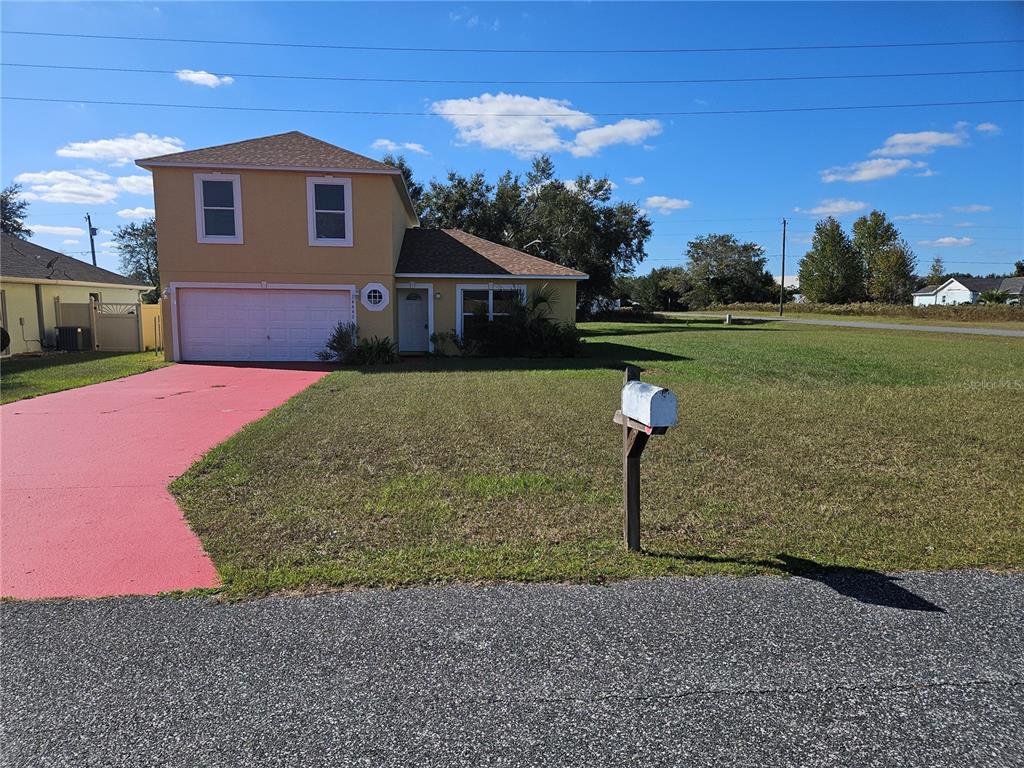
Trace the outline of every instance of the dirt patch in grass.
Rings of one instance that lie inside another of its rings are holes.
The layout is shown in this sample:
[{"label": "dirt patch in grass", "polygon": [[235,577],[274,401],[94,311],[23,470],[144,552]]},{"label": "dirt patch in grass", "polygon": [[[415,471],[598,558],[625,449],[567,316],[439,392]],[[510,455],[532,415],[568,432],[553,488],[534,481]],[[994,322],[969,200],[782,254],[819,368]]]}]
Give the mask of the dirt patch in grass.
[{"label": "dirt patch in grass", "polygon": [[[343,371],[333,374],[214,450],[171,486],[233,595],[360,586],[389,586],[455,581],[523,580],[589,581],[674,574],[781,572],[780,553],[826,565],[890,570],[971,567],[1016,568],[1024,564],[1021,431],[1024,408],[1024,342],[1008,338],[934,336],[798,326],[711,327],[670,324],[587,324],[587,356],[575,361],[435,361],[373,372]],[[680,427],[652,441],[643,460],[643,555],[630,555],[621,549],[621,433],[612,423],[624,361],[648,368],[645,377],[676,390],[681,404]]]}]

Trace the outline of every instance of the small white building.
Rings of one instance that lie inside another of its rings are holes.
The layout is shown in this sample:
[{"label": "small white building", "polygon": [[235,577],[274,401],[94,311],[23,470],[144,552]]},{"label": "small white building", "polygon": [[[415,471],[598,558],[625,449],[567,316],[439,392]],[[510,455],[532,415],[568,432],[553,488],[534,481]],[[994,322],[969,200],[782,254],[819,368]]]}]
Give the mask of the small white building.
[{"label": "small white building", "polygon": [[928,285],[913,293],[913,306],[920,306],[968,304],[977,303],[981,294],[990,291],[1006,292],[1009,296],[1008,303],[1019,303],[1024,285],[1024,277],[1013,277],[1009,278],[951,278],[940,284]]}]

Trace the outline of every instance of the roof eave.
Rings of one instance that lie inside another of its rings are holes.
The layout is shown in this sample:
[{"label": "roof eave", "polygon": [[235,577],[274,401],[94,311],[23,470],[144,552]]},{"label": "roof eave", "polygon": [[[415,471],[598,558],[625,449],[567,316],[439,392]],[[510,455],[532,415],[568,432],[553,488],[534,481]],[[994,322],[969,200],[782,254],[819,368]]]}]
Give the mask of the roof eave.
[{"label": "roof eave", "polygon": [[393,277],[400,278],[422,278],[445,279],[531,279],[583,281],[589,279],[589,275],[556,275],[509,273],[435,273],[413,272],[396,272]]},{"label": "roof eave", "polygon": [[39,277],[31,277],[9,276],[0,275],[0,281],[12,283],[80,286],[97,287],[107,287],[128,289],[146,291],[153,290],[155,286],[106,282],[95,280],[84,280],[58,279]]}]

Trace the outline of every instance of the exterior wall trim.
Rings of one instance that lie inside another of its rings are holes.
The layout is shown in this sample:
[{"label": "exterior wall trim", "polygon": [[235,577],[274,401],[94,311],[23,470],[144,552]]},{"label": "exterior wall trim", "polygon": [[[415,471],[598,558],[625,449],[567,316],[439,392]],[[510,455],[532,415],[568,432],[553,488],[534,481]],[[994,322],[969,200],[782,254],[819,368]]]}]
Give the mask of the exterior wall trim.
[{"label": "exterior wall trim", "polygon": [[570,280],[581,281],[589,279],[589,276],[546,275],[522,274],[473,274],[451,273],[395,273],[395,278],[420,278],[443,279],[465,279],[486,280],[490,281],[497,280]]},{"label": "exterior wall trim", "polygon": [[0,276],[0,283],[38,284],[44,286],[80,286],[138,290],[143,291],[153,290],[154,286],[83,281],[37,278],[31,278],[7,276]]},{"label": "exterior wall trim", "polygon": [[356,286],[352,284],[312,284],[278,283],[195,282],[190,281],[177,281],[169,284],[168,289],[170,295],[171,315],[171,322],[173,341],[172,348],[173,360],[178,362],[181,358],[180,345],[180,323],[177,290],[183,288],[240,289],[313,290],[337,290],[350,292],[351,322],[356,323]]}]

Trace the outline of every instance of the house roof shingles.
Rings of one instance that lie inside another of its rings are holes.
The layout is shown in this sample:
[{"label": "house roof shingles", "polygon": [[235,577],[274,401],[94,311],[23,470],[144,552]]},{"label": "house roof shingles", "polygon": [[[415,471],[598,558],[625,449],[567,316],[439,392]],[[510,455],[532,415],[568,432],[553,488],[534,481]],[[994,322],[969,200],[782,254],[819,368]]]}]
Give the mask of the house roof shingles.
[{"label": "house roof shingles", "polygon": [[328,169],[398,173],[396,168],[307,135],[298,131],[290,132],[209,147],[141,159],[136,161],[138,165],[145,168],[151,165],[171,165],[222,167]]},{"label": "house roof shingles", "polygon": [[406,230],[396,270],[397,275],[469,275],[492,276],[549,277],[583,280],[588,276],[584,273],[472,235],[458,229],[428,229],[415,228]]},{"label": "house roof shingles", "polygon": [[989,291],[998,291],[1007,293],[1014,296],[1020,296],[1024,291],[1024,277],[971,278],[967,277],[956,277],[939,284],[928,285],[916,291],[912,295],[932,295],[952,280],[975,293],[983,293]]},{"label": "house roof shingles", "polygon": [[90,264],[11,235],[3,234],[0,258],[0,276],[10,278],[24,278],[38,280],[72,281],[141,287],[143,285],[138,281]]}]

